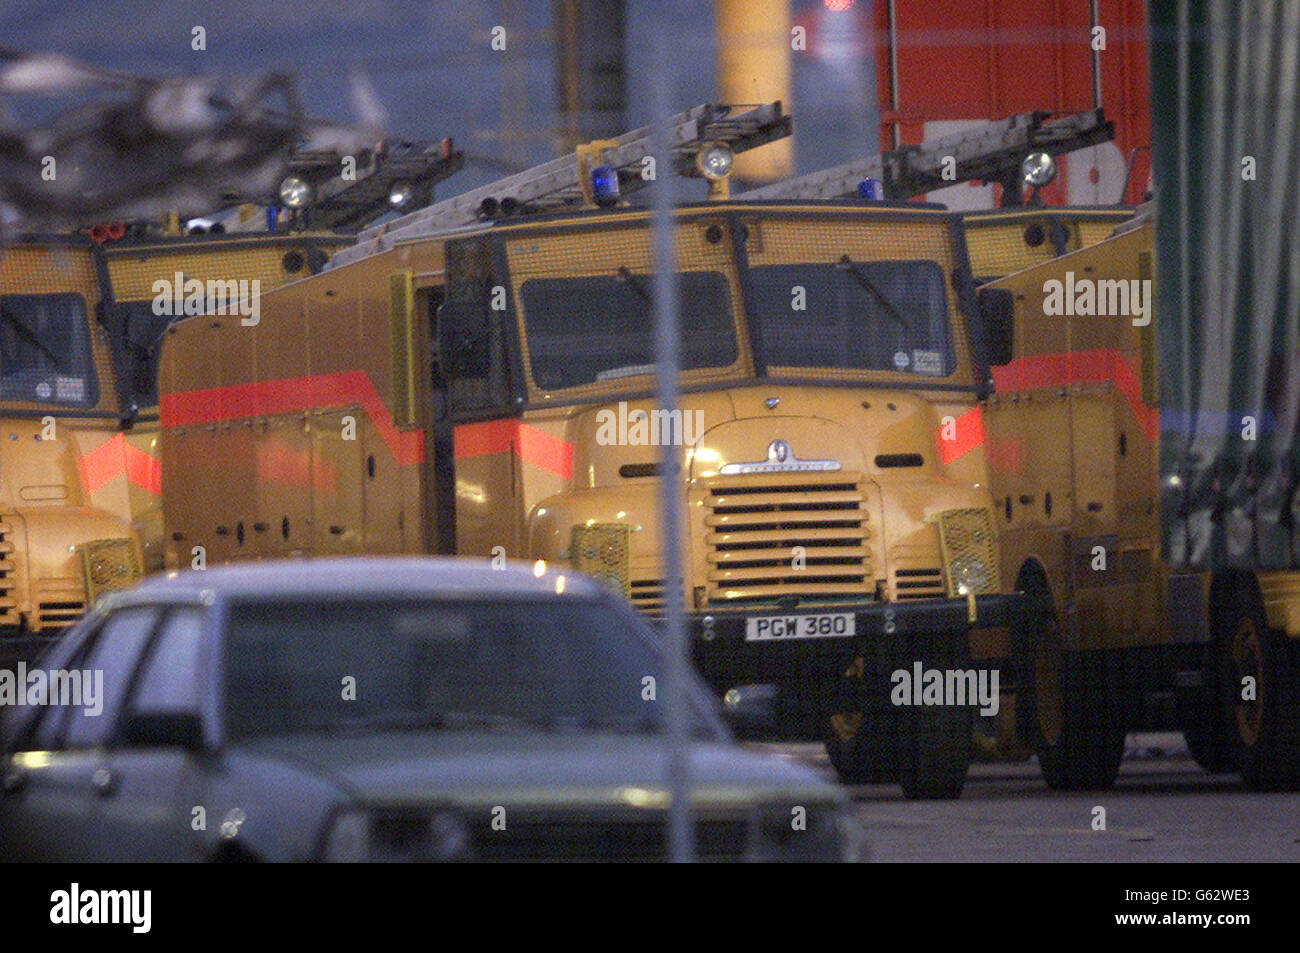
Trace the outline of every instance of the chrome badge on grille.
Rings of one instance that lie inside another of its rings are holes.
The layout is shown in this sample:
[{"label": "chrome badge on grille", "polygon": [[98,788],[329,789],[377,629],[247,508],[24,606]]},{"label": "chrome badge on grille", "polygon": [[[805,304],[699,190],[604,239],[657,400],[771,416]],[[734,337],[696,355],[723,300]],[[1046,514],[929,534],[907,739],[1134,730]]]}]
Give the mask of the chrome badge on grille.
[{"label": "chrome badge on grille", "polygon": [[797,458],[786,440],[777,439],[768,444],[766,461],[728,463],[722,466],[719,471],[721,475],[730,475],[779,472],[822,472],[839,470],[841,466],[840,461],[827,459],[819,460],[805,460]]}]

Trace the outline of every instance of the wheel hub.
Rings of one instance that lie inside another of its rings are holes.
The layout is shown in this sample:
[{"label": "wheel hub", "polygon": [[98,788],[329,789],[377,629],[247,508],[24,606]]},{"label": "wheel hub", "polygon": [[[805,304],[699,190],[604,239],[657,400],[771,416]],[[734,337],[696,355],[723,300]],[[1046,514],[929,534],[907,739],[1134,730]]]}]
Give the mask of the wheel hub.
[{"label": "wheel hub", "polygon": [[[1260,734],[1262,717],[1262,707],[1260,695],[1264,688],[1261,683],[1262,653],[1258,632],[1252,619],[1247,618],[1241,620],[1234,634],[1232,645],[1232,657],[1235,682],[1232,688],[1235,696],[1234,705],[1238,733],[1241,740],[1247,747],[1253,747],[1257,742]],[[1241,696],[1246,677],[1252,678],[1254,685],[1254,699],[1246,699]]]}]

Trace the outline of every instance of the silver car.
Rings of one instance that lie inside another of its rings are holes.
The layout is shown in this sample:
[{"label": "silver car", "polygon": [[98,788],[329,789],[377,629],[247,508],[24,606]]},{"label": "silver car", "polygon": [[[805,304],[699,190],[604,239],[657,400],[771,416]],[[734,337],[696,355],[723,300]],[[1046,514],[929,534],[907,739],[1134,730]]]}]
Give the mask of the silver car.
[{"label": "silver car", "polygon": [[[4,708],[0,851],[10,859],[137,860],[644,860],[664,857],[668,793],[661,683],[665,663],[655,633],[623,602],[582,576],[446,559],[370,558],[263,563],[154,577],[102,604],[27,672]],[[862,849],[842,791],[802,767],[733,745],[707,691],[692,679],[689,767],[698,856],[710,860],[854,860]]]}]

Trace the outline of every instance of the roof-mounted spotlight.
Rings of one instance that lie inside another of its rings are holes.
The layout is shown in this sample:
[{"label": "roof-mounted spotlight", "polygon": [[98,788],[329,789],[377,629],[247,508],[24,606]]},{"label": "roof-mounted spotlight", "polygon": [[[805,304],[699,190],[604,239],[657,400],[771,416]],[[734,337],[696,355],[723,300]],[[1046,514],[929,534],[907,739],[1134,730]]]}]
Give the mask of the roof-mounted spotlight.
[{"label": "roof-mounted spotlight", "polygon": [[304,208],[310,203],[312,196],[311,186],[303,179],[296,176],[287,176],[280,184],[278,193],[281,204],[288,208],[296,211]]},{"label": "roof-mounted spotlight", "polygon": [[703,144],[696,156],[696,169],[709,183],[709,200],[726,199],[729,195],[729,177],[733,169],[734,155],[729,145],[722,142],[709,142]]},{"label": "roof-mounted spotlight", "polygon": [[391,207],[398,209],[406,207],[411,201],[414,195],[414,189],[411,183],[405,180],[399,180],[392,183],[389,191],[388,200]]},{"label": "roof-mounted spotlight", "polygon": [[1021,172],[1024,183],[1033,188],[1040,188],[1046,186],[1055,179],[1057,172],[1057,165],[1053,157],[1048,153],[1041,151],[1035,151],[1026,155],[1021,164]]}]

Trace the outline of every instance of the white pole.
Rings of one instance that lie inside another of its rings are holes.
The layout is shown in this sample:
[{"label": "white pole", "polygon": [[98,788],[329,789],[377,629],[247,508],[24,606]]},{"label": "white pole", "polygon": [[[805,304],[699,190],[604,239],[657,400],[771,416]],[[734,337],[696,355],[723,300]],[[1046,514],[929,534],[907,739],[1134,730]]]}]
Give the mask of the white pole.
[{"label": "white pole", "polygon": [[[660,501],[665,605],[664,634],[667,657],[667,681],[663,695],[666,703],[668,778],[670,801],[668,821],[668,854],[670,862],[681,863],[694,861],[694,834],[689,803],[689,699],[684,689],[688,674],[684,620],[680,544],[681,497],[685,475],[679,472],[684,450],[673,441],[664,441],[660,453]],[[651,72],[651,109],[656,175],[653,209],[655,275],[653,288],[659,405],[672,421],[677,403],[677,381],[679,355],[678,280],[673,243],[674,181],[670,136],[665,120],[670,114],[671,63],[665,38],[661,32],[655,37],[655,67]]]}]

